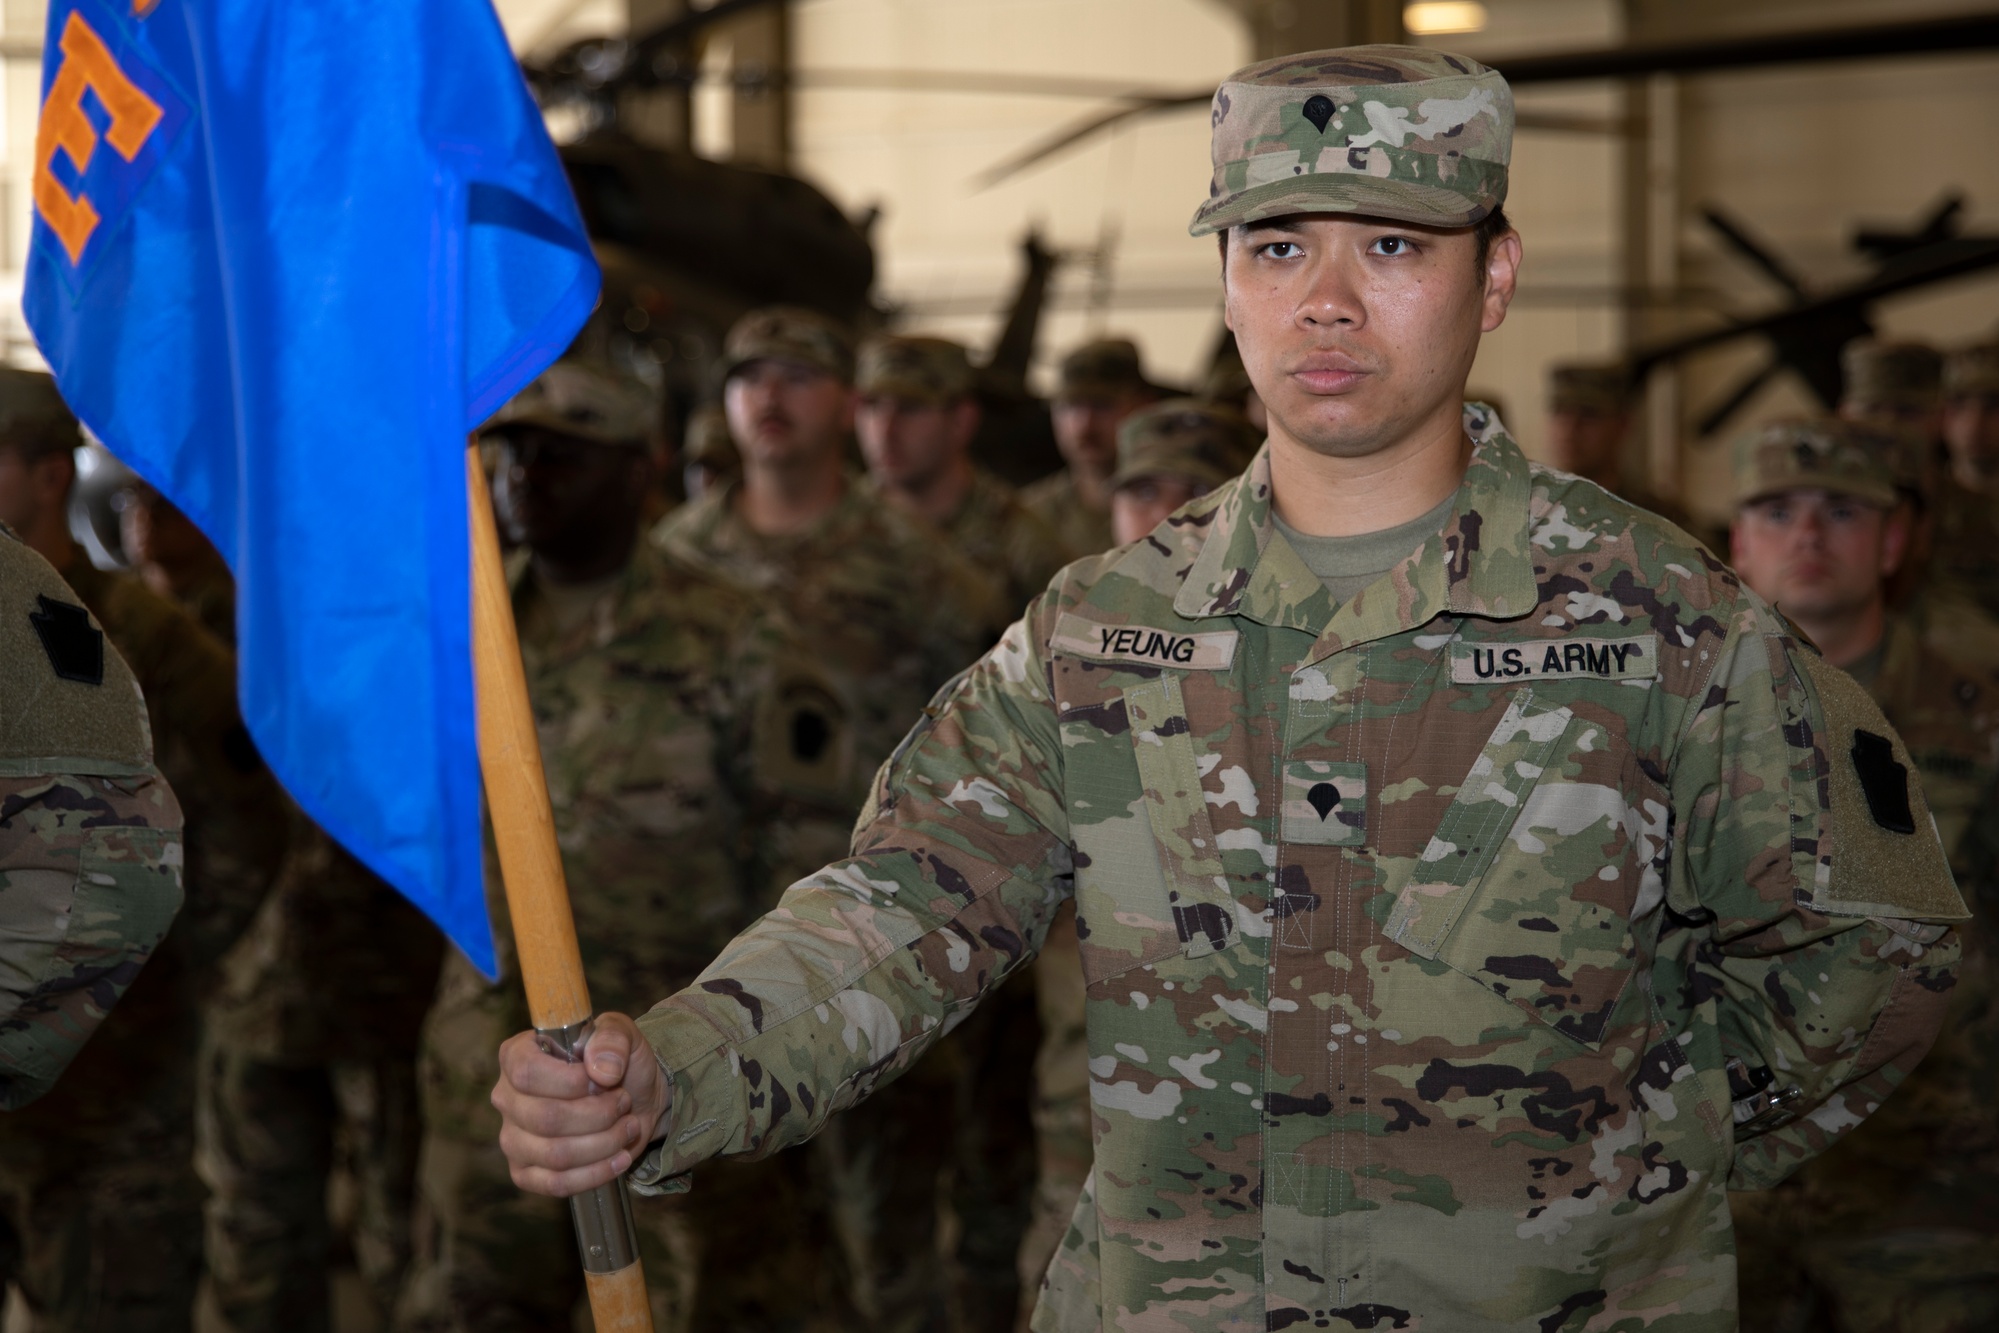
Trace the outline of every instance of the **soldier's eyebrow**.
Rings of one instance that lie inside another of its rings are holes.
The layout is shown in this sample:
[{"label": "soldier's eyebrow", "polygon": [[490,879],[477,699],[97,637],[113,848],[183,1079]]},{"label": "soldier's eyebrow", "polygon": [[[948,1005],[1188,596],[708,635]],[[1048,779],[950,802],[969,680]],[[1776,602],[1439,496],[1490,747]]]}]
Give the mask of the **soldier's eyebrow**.
[{"label": "soldier's eyebrow", "polygon": [[1246,242],[1253,237],[1267,236],[1273,234],[1298,234],[1302,229],[1295,220],[1288,218],[1275,218],[1247,222],[1240,225]]}]

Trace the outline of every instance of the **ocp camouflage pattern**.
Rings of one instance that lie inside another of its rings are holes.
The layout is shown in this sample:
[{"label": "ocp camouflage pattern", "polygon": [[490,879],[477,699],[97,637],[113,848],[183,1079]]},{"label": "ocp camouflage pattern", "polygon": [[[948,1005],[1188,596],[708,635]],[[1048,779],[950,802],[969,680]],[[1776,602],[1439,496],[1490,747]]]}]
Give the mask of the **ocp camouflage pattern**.
[{"label": "ocp camouflage pattern", "polygon": [[[1034,1317],[1037,1329],[1235,1330],[1299,1328],[1731,1330],[1737,1322],[1727,1185],[1772,1185],[1852,1128],[1906,1076],[1937,1030],[1958,948],[1944,928],[1912,919],[1962,914],[1934,834],[1870,833],[1841,765],[1854,728],[1893,732],[1815,671],[1774,613],[1678,532],[1583,481],[1530,465],[1485,408],[1464,417],[1475,451],[1446,525],[1379,582],[1338,606],[1273,524],[1267,452],[1240,478],[1181,511],[1154,539],[1069,568],[1024,620],[938,700],[881,775],[852,857],[802,882],[699,978],[639,1020],[674,1083],[671,1123],[633,1178],[651,1191],[712,1154],[774,1152],[903,1070],[1038,945],[1058,904],[1074,895],[1087,995],[1096,1163]],[[1560,644],[1576,633],[1657,641],[1656,676],[1613,680],[1587,668],[1520,681],[1455,679],[1452,647]],[[1234,638],[1202,671],[1050,647],[1058,617]],[[1362,801],[1357,823],[1310,839],[1285,778],[1330,781],[1313,812]],[[1897,875],[1855,883],[1844,853],[1892,845]],[[1775,1084],[1737,1125],[1728,1062]],[[1867,897],[1895,910],[1888,921],[1825,909]]]},{"label": "ocp camouflage pattern", "polygon": [[1773,1191],[1737,1197],[1744,1326],[1751,1329],[1805,1327],[1812,1315],[1836,1310],[1841,1333],[1969,1333],[1999,1326],[1999,1117],[1999,995],[1995,995],[1993,934],[1999,916],[1999,656],[1957,661],[1927,644],[1908,617],[1890,618],[1880,667],[1868,689],[1908,746],[1960,885],[1976,916],[1961,931],[1963,954],[1942,1032],[1924,1062],[1869,1120]]},{"label": "ocp camouflage pattern", "polygon": [[[597,1010],[633,1009],[664,984],[683,984],[806,867],[784,860],[798,845],[817,850],[848,835],[853,777],[824,758],[851,754],[850,720],[838,710],[816,660],[751,591],[640,543],[627,566],[572,624],[560,621],[522,551],[511,568],[523,658],[584,969]],[[425,1028],[420,1068],[428,1166],[421,1183],[436,1234],[421,1237],[400,1325],[408,1330],[564,1328],[579,1287],[566,1204],[515,1190],[496,1142],[500,1119],[489,1102],[503,1038],[530,1025],[490,839],[487,876],[503,975],[489,984],[459,952],[449,954]],[[748,1247],[730,1245],[717,1206],[743,1212],[749,1199],[795,1193],[800,1163],[723,1166],[690,1207],[641,1206],[636,1215],[659,1329],[686,1329],[698,1288],[711,1327],[789,1326],[772,1312],[814,1307],[810,1280],[769,1287],[772,1272],[799,1273],[801,1245],[783,1243],[797,1228],[773,1222],[755,1265]],[[798,755],[793,738],[808,731],[820,743],[809,758]]]},{"label": "ocp camouflage pattern", "polygon": [[1514,119],[1512,92],[1500,74],[1466,57],[1414,46],[1371,45],[1283,56],[1244,67],[1217,87],[1211,110],[1213,172],[1208,199],[1197,209],[1189,229],[1196,237],[1248,222],[1296,213],[1351,213],[1444,227],[1471,226],[1499,208],[1506,198]]},{"label": "ocp camouflage pattern", "polygon": [[[153,765],[145,705],[133,676],[50,566],[10,532],[0,527],[0,763],[0,1108],[11,1112],[47,1093],[131,985],[169,928],[182,901],[181,808]],[[36,617],[46,623],[52,604],[70,609],[101,652],[96,680],[60,677],[36,630]]]},{"label": "ocp camouflage pattern", "polygon": [[[805,532],[781,538],[759,536],[735,512],[741,483],[736,479],[666,515],[650,535],[657,548],[688,563],[711,570],[770,599],[800,636],[834,696],[829,702],[847,722],[846,731],[824,734],[810,756],[798,756],[815,793],[823,771],[837,769],[850,784],[846,794],[854,811],[866,800],[868,777],[896,744],[932,692],[986,648],[1012,613],[989,582],[930,527],[878,501],[857,478],[849,478],[837,507]],[[815,865],[845,852],[844,829],[829,850],[821,847]]]}]

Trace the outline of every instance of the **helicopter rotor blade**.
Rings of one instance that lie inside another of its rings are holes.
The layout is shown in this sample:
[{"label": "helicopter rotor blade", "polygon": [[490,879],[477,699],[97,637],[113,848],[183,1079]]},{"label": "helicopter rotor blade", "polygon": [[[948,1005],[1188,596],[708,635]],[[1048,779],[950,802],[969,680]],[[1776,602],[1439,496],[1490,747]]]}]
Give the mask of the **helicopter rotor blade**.
[{"label": "helicopter rotor blade", "polygon": [[1195,92],[1161,95],[1135,99],[1111,110],[1091,113],[988,168],[971,179],[978,190],[984,190],[1002,182],[1058,154],[1067,148],[1131,118],[1171,110],[1181,110],[1208,104],[1214,95],[1211,88]]},{"label": "helicopter rotor blade", "polygon": [[1729,246],[1759,269],[1795,301],[1806,301],[1810,296],[1801,279],[1772,250],[1750,234],[1744,225],[1724,214],[1716,205],[1706,205],[1701,210],[1701,217]]},{"label": "helicopter rotor blade", "polygon": [[1773,357],[1738,383],[1726,397],[1701,416],[1697,424],[1698,435],[1705,438],[1716,433],[1728,419],[1743,407],[1784,368],[1781,361]]},{"label": "helicopter rotor blade", "polygon": [[[1839,27],[1761,36],[1568,52],[1503,59],[1494,64],[1513,86],[1816,62],[1999,49],[1999,10],[1944,18]],[[974,177],[978,189],[988,188],[1095,134],[1134,117],[1208,103],[1214,90],[1208,88],[1183,95],[1152,97],[1089,114]],[[1624,123],[1607,121],[1585,126],[1576,117],[1544,112],[1535,126],[1525,114],[1516,121],[1521,128],[1620,131]]]},{"label": "helicopter rotor blade", "polygon": [[1999,235],[1954,238],[1897,259],[1863,280],[1758,317],[1735,321],[1723,327],[1675,338],[1635,352],[1630,359],[1635,373],[1641,374],[1656,365],[1748,335],[1784,333],[1788,328],[1806,328],[1834,321],[1849,321],[1874,302],[1906,291],[1999,266]]}]

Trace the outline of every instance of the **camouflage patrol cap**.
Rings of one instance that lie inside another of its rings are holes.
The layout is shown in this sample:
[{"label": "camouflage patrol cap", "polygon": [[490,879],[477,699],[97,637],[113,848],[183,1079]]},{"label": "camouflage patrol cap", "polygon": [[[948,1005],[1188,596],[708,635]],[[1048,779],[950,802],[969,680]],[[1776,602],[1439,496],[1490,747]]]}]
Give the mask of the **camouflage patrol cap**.
[{"label": "camouflage patrol cap", "polygon": [[566,436],[598,443],[640,445],[652,434],[657,419],[656,402],[651,392],[633,376],[579,360],[567,359],[552,364],[493,417],[484,429],[498,434],[518,426],[535,426]]},{"label": "camouflage patrol cap", "polygon": [[1114,490],[1146,477],[1167,476],[1184,477],[1211,489],[1240,473],[1249,463],[1259,443],[1254,430],[1238,413],[1191,398],[1178,398],[1154,404],[1130,416],[1118,430],[1117,465],[1112,480]]},{"label": "camouflage patrol cap", "polygon": [[854,377],[854,354],[851,338],[835,321],[815,311],[799,307],[775,306],[753,310],[739,319],[727,335],[719,373],[722,384],[746,366],[760,360],[787,361],[820,370],[850,385]]},{"label": "camouflage patrol cap", "polygon": [[1567,363],[1553,366],[1549,373],[1549,407],[1551,411],[1609,415],[1622,413],[1629,408],[1631,389],[1629,374],[1623,366],[1610,363]]},{"label": "camouflage patrol cap", "polygon": [[883,395],[931,403],[947,403],[972,393],[977,379],[965,345],[949,339],[882,335],[865,342],[859,354],[856,386],[862,394]]},{"label": "camouflage patrol cap", "polygon": [[1506,198],[1514,116],[1511,88],[1497,72],[1461,56],[1409,46],[1375,44],[1291,55],[1250,65],[1230,76],[1214,95],[1211,114],[1213,174],[1209,198],[1195,213],[1189,232],[1200,237],[1238,224],[1297,213],[1347,213],[1442,227],[1472,226],[1499,208]]},{"label": "camouflage patrol cap", "polygon": [[725,411],[719,404],[708,404],[697,409],[689,418],[684,434],[681,455],[684,463],[704,465],[722,471],[736,471],[740,466],[740,454],[730,432]]},{"label": "camouflage patrol cap", "polygon": [[1841,353],[1845,383],[1842,406],[1863,410],[1870,408],[1896,408],[1926,411],[1935,407],[1940,399],[1944,358],[1935,348],[1917,342],[1889,342],[1866,339],[1849,342]]},{"label": "camouflage patrol cap", "polygon": [[1107,337],[1082,344],[1063,357],[1058,372],[1057,399],[1076,398],[1098,393],[1117,393],[1133,389],[1143,390],[1149,387],[1143,371],[1139,349],[1130,339]]},{"label": "camouflage patrol cap", "polygon": [[83,443],[79,424],[58,391],[52,376],[44,372],[0,366],[0,445],[10,445],[31,459],[74,450]]},{"label": "camouflage patrol cap", "polygon": [[1943,389],[1945,397],[1956,397],[1980,394],[1999,394],[1999,342],[1958,349],[1946,358],[1943,374]]},{"label": "camouflage patrol cap", "polygon": [[1832,417],[1776,421],[1738,440],[1736,448],[1736,506],[1791,490],[1814,489],[1839,493],[1885,509],[1898,503],[1897,479],[1892,450],[1884,448],[1884,433],[1862,424]]}]

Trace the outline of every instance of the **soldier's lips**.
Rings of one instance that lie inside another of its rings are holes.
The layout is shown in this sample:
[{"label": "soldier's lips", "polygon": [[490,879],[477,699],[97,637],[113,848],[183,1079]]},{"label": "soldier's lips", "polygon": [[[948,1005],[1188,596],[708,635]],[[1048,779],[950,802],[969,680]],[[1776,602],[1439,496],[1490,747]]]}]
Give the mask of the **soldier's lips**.
[{"label": "soldier's lips", "polygon": [[1318,351],[1306,355],[1301,362],[1290,368],[1290,377],[1309,393],[1316,395],[1338,395],[1350,391],[1371,373],[1350,355],[1334,351]]}]

